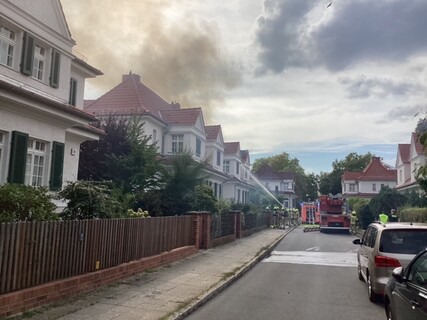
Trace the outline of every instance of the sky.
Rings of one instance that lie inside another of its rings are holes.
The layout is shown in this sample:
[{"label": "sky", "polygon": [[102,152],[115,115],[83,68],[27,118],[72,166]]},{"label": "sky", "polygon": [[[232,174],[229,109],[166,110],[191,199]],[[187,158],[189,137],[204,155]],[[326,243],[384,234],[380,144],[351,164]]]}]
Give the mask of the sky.
[{"label": "sky", "polygon": [[60,0],[73,38],[77,44],[74,49],[87,58],[87,62],[102,71],[105,75],[87,81],[85,99],[97,98],[121,82],[122,75],[130,72],[140,74],[142,82],[167,101],[179,102],[182,107],[202,107],[206,125],[221,125],[225,142],[239,141],[241,148],[249,150],[251,161],[285,152],[297,159],[307,173],[331,172],[333,161],[343,159],[351,152],[362,154],[370,153],[382,157],[384,162],[395,166],[398,143],[408,143],[418,121],[427,112],[427,0],[232,0],[102,0],[102,7],[97,0]]}]

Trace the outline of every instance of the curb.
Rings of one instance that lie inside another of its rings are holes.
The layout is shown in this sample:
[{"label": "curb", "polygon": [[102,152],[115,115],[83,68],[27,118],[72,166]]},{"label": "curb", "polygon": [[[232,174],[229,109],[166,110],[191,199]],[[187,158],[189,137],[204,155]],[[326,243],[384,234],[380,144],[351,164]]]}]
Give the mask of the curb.
[{"label": "curb", "polygon": [[248,263],[241,268],[238,272],[222,283],[213,288],[199,299],[198,297],[194,298],[195,302],[189,307],[175,316],[168,318],[171,320],[181,320],[195,311],[199,308],[224,290],[236,281],[246,273],[258,263],[271,253],[278,243],[286,237],[290,232],[294,230],[298,226],[294,226],[282,235],[280,236],[272,243],[260,254],[254,258]]}]

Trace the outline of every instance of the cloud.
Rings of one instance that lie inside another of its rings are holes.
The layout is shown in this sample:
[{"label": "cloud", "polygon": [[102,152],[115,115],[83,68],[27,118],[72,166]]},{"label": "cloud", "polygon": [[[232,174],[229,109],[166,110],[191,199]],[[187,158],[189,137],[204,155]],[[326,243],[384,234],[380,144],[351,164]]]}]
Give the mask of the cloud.
[{"label": "cloud", "polygon": [[[205,107],[222,101],[225,92],[239,84],[241,80],[241,72],[238,65],[228,55],[221,43],[220,33],[214,23],[193,16],[186,11],[179,11],[168,0],[148,1],[122,0],[104,0],[101,6],[99,1],[93,0],[78,1],[62,0],[67,20],[78,47],[89,58],[89,62],[96,61],[94,66],[104,71],[104,76],[90,81],[90,85],[96,87],[103,93],[119,83],[122,75],[130,71],[141,75],[143,83],[168,101],[178,101],[184,107]],[[191,7],[193,2],[189,0],[183,0],[179,5]],[[209,110],[205,110],[205,117],[209,117]]]},{"label": "cloud", "polygon": [[374,97],[383,98],[395,96],[404,96],[418,92],[425,89],[424,87],[416,83],[407,81],[396,81],[389,78],[380,78],[374,77],[370,78],[365,75],[361,75],[356,78],[349,78],[347,77],[339,79],[339,82],[344,85],[348,93],[348,98],[367,98]]},{"label": "cloud", "polygon": [[335,72],[365,61],[401,61],[427,50],[427,38],[424,33],[427,28],[427,2],[423,0],[380,0],[376,1],[364,0],[348,0],[334,1],[332,6],[327,8],[325,3],[313,0],[265,0],[264,5],[264,13],[258,19],[255,41],[258,51],[259,70],[266,72],[280,73],[289,68],[321,66]]},{"label": "cloud", "polygon": [[413,119],[419,115],[425,114],[427,109],[427,105],[416,105],[412,106],[402,106],[394,108],[387,113],[385,121],[405,121],[409,119]]}]

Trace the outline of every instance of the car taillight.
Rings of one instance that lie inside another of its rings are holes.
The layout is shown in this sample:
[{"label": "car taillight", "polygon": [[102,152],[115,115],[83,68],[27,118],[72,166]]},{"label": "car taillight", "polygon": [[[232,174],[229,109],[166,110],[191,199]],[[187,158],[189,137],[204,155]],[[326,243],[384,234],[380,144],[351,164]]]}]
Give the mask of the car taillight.
[{"label": "car taillight", "polygon": [[375,256],[375,266],[378,267],[385,267],[396,268],[401,266],[400,262],[397,259],[385,256]]}]

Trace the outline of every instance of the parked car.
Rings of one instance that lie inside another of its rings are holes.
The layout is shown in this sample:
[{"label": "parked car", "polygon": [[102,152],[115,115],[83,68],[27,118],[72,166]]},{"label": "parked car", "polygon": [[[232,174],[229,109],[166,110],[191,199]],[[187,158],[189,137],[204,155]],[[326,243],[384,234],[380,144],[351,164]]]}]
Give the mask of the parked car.
[{"label": "parked car", "polygon": [[374,302],[383,296],[386,283],[391,276],[394,269],[398,267],[406,267],[418,252],[427,246],[427,224],[411,223],[401,223],[397,222],[389,223],[374,222],[368,226],[363,235],[362,239],[355,239],[352,243],[360,245],[357,256],[358,264],[358,275],[360,280],[366,282],[368,286],[368,294],[370,301]]},{"label": "parked car", "polygon": [[384,303],[387,319],[392,320],[416,320],[427,319],[427,249],[424,249],[414,258],[406,268],[399,267],[394,270],[391,277],[385,287],[384,299]]}]

